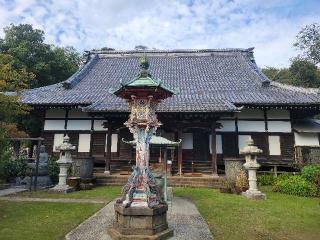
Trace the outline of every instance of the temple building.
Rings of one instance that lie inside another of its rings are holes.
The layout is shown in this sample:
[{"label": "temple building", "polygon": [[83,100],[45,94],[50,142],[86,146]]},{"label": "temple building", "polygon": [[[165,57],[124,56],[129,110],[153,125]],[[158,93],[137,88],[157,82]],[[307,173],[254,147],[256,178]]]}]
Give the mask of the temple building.
[{"label": "temple building", "polygon": [[[78,149],[73,153],[77,157],[93,157],[97,168],[101,167],[114,173],[129,169],[134,164],[135,152],[133,146],[121,140],[132,141],[132,135],[123,124],[128,118],[129,110],[126,102],[110,93],[110,88],[119,84],[119,81],[128,82],[139,73],[139,59],[144,56],[148,59],[150,65],[149,72],[154,78],[179,90],[179,94],[160,103],[157,110],[159,119],[163,125],[158,129],[157,134],[175,142],[182,140],[181,144],[168,155],[172,162],[172,173],[181,175],[186,173],[195,172],[205,174],[223,174],[225,160],[244,157],[239,154],[239,149],[245,146],[246,139],[250,136],[258,147],[264,151],[257,159],[265,168],[277,166],[292,168],[299,160],[299,151],[305,147],[319,147],[319,125],[311,120],[315,115],[320,113],[320,95],[318,90],[290,86],[269,80],[256,65],[253,54],[253,49],[226,49],[216,50],[206,49],[204,50],[162,50],[104,51],[88,52],[85,64],[73,75],[68,79],[56,84],[22,92],[21,98],[23,103],[33,106],[36,112],[43,120],[42,135],[50,155],[56,155],[55,147],[62,143],[64,134],[68,134],[72,143]],[[156,163],[162,157],[159,148],[151,148],[150,161]]]}]

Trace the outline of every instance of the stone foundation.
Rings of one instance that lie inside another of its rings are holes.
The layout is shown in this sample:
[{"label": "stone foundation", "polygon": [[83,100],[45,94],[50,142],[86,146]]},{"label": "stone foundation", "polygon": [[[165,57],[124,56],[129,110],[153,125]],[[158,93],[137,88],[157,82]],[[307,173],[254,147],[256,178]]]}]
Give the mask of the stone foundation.
[{"label": "stone foundation", "polygon": [[266,198],[266,194],[263,193],[259,191],[253,191],[247,190],[247,191],[242,193],[242,195],[249,199],[260,200],[265,200]]},{"label": "stone foundation", "polygon": [[74,192],[75,190],[75,189],[67,185],[57,185],[54,187],[49,189],[49,192],[63,193],[67,193]]},{"label": "stone foundation", "polygon": [[115,204],[114,208],[115,210],[115,219],[114,226],[107,231],[110,236],[114,239],[120,240],[121,239],[165,239],[169,237],[173,236],[173,230],[168,228],[167,215],[168,205],[159,205],[152,209],[147,207],[130,207],[126,208],[121,204]]}]

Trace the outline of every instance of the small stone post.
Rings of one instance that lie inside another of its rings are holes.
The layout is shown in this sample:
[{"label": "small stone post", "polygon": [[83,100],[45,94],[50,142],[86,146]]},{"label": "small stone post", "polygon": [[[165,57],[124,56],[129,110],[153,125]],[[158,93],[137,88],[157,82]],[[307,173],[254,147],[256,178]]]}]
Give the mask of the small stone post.
[{"label": "small stone post", "polygon": [[247,146],[240,150],[240,154],[244,154],[246,162],[243,166],[244,166],[244,168],[248,170],[248,173],[249,189],[245,192],[241,194],[249,199],[266,199],[266,195],[258,190],[257,183],[256,171],[260,168],[260,164],[257,163],[257,155],[263,152],[262,151],[262,150],[255,146],[253,141],[251,137],[247,140]]},{"label": "small stone post", "polygon": [[66,135],[63,139],[63,143],[55,149],[60,151],[60,157],[56,164],[58,164],[60,169],[59,178],[59,184],[54,187],[50,189],[50,191],[64,193],[68,193],[74,191],[74,189],[68,185],[67,184],[66,182],[68,174],[68,170],[70,167],[72,163],[72,159],[71,152],[73,150],[75,150],[75,146],[71,146],[73,145],[69,143],[70,138]]}]

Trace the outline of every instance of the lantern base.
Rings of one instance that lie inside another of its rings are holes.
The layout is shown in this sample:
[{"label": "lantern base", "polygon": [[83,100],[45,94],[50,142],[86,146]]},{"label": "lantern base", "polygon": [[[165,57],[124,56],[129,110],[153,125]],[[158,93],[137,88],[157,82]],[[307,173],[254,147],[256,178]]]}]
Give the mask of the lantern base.
[{"label": "lantern base", "polygon": [[62,193],[67,193],[74,192],[75,190],[74,188],[69,186],[70,185],[56,185],[56,186],[50,189],[49,188],[49,192]]},{"label": "lantern base", "polygon": [[242,195],[249,199],[260,200],[265,200],[266,198],[266,194],[263,193],[257,190],[253,191],[251,190],[247,190],[247,191],[242,193]]},{"label": "lantern base", "polygon": [[168,228],[167,218],[167,214],[168,206],[163,204],[157,206],[152,209],[148,207],[130,207],[126,208],[121,204],[115,204],[114,208],[115,210],[115,219],[114,226],[108,229],[107,232],[112,239],[122,240],[123,239],[148,239],[152,240],[161,239],[166,239],[173,236],[173,229]]}]

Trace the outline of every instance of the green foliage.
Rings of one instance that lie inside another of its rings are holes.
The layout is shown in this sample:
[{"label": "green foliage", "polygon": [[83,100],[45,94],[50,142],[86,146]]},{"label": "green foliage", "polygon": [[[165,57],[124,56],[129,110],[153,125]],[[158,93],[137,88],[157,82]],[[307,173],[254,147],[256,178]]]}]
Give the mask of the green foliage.
[{"label": "green foliage", "polygon": [[315,88],[320,86],[320,74],[316,65],[308,60],[296,58],[294,59],[293,59],[291,64],[289,70],[294,78],[293,79],[292,81],[293,85],[307,87]]},{"label": "green foliage", "polygon": [[318,185],[318,189],[320,186],[320,164],[316,164],[318,165],[312,165],[304,166],[301,171],[301,177],[308,181],[309,181]]},{"label": "green foliage", "polygon": [[271,80],[286,84],[297,86],[306,87],[316,88],[320,87],[320,71],[317,66],[318,63],[320,63],[320,24],[312,24],[302,29],[297,36],[297,42],[293,45],[303,51],[303,55],[297,57],[292,60],[289,68],[284,68],[280,69],[269,67],[262,69],[262,72]]},{"label": "green foliage", "polygon": [[294,77],[288,68],[284,68],[278,69],[274,67],[267,67],[263,69],[262,70],[262,71],[270,80],[279,82],[285,84],[293,84],[292,80]]},{"label": "green foliage", "polygon": [[313,24],[305,26],[299,33],[297,36],[297,40],[295,44],[293,45],[303,51],[304,56],[315,64],[316,64],[320,63],[320,24],[316,23],[313,23]]},{"label": "green foliage", "polygon": [[288,178],[287,179],[277,180],[273,188],[273,191],[293,195],[301,196],[306,197],[310,197],[317,196],[317,187],[312,183],[304,179],[300,176],[292,176]]},{"label": "green foliage", "polygon": [[48,169],[50,178],[53,183],[57,183],[59,179],[59,167],[57,163],[55,162],[59,159],[55,157],[50,157],[48,163]]},{"label": "green foliage", "polygon": [[4,136],[5,132],[3,128],[0,128],[0,179],[5,180],[6,180],[5,165],[5,163],[9,161],[11,155],[9,149],[9,142]]},{"label": "green foliage", "polygon": [[7,54],[12,56],[14,65],[17,68],[22,68],[27,70],[25,71],[35,74],[35,81],[29,81],[28,85],[32,88],[56,83],[65,79],[72,75],[78,68],[80,61],[80,56],[73,47],[62,48],[44,43],[44,32],[33,28],[32,25],[24,24],[14,25],[12,24],[4,29],[4,38],[0,42],[0,49],[1,53]]},{"label": "green foliage", "polygon": [[261,186],[270,186],[274,184],[275,180],[275,179],[274,175],[261,175],[257,177],[258,184]]},{"label": "green foliage", "polygon": [[292,175],[288,173],[281,173],[283,174],[279,174],[276,178],[275,181],[280,181],[284,180],[289,179]]},{"label": "green foliage", "polygon": [[27,161],[25,158],[19,157],[15,159],[13,158],[8,158],[1,161],[1,167],[3,170],[3,177],[8,181],[9,181],[17,177],[25,177],[28,169]]}]

